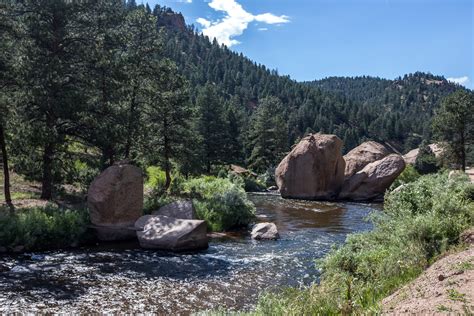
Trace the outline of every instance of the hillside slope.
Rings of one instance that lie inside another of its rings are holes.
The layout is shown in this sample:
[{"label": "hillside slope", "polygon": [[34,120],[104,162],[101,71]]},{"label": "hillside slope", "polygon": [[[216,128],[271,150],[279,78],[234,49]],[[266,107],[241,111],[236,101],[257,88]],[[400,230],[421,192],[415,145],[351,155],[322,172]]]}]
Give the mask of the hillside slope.
[{"label": "hillside slope", "polygon": [[[288,76],[280,76],[277,71],[269,69],[252,61],[241,54],[236,53],[199,33],[191,26],[184,27],[185,21],[181,15],[174,13],[171,9],[157,6],[152,12],[158,17],[158,24],[165,32],[166,39],[165,48],[166,56],[175,61],[181,71],[190,82],[193,98],[195,98],[199,87],[209,83],[217,86],[223,98],[238,103],[249,118],[263,97],[276,96],[284,103],[283,113],[287,121],[288,143],[292,144],[308,132],[317,132],[334,133],[345,141],[345,151],[368,139],[391,142],[399,151],[407,151],[417,146],[423,138],[430,138],[430,119],[441,98],[460,88],[442,77],[419,72],[391,80],[369,77],[333,77],[308,83],[296,82]],[[247,128],[244,123],[243,130]]]},{"label": "hillside slope", "polygon": [[470,314],[474,312],[474,246],[472,243],[468,249],[457,253],[448,255],[436,262],[425,271],[421,276],[383,300],[382,305],[384,309],[382,313],[391,315],[410,314],[431,315],[443,312],[458,314]]}]

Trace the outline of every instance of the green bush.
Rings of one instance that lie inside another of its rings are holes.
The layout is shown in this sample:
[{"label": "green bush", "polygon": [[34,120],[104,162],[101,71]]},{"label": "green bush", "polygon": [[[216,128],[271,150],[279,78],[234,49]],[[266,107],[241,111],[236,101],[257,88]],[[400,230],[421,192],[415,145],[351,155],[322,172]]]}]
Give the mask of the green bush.
[{"label": "green bush", "polygon": [[150,166],[146,168],[147,180],[145,183],[146,187],[157,191],[158,192],[163,192],[165,187],[166,179],[165,172],[158,167],[156,166]]},{"label": "green bush", "polygon": [[154,211],[158,210],[161,207],[165,205],[173,202],[177,199],[173,196],[165,194],[164,195],[162,191],[159,191],[155,189],[145,196],[144,201],[144,214],[150,214]]},{"label": "green bush", "polygon": [[214,231],[221,231],[243,226],[248,225],[253,219],[255,215],[255,207],[248,199],[240,181],[234,182],[228,179],[212,177],[213,176],[203,176],[203,177],[191,179],[183,183],[183,193],[194,200],[195,207],[199,218],[207,221],[209,228]]},{"label": "green bush", "polygon": [[85,237],[88,223],[89,223],[87,210],[77,210],[61,209],[51,205],[41,208],[39,207],[35,208],[18,210],[14,213],[5,212],[0,214],[0,245],[11,250],[17,246],[23,246],[25,251],[48,249],[55,248],[68,247],[79,244]]},{"label": "green bush", "polygon": [[415,181],[421,176],[416,169],[415,169],[413,165],[409,164],[408,163],[402,173],[398,176],[391,186],[391,189],[394,189],[400,186],[400,185],[410,183]]},{"label": "green bush", "polygon": [[396,289],[417,276],[438,256],[457,243],[460,233],[474,224],[474,202],[468,198],[472,191],[472,184],[462,178],[449,179],[445,173],[420,177],[417,181],[409,183],[400,191],[387,194],[383,212],[373,214],[371,218],[374,224],[373,231],[350,235],[344,245],[334,249],[324,258],[318,262],[322,274],[320,284],[301,289],[290,289],[274,294],[266,294],[258,301],[257,314],[276,315],[345,314],[350,313],[362,314],[379,312],[379,302]]}]

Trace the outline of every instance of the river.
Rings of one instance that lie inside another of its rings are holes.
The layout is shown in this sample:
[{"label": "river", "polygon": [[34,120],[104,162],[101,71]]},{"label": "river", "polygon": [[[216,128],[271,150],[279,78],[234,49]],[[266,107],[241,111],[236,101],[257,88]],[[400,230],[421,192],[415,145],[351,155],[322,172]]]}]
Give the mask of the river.
[{"label": "river", "polygon": [[344,242],[347,234],[371,229],[371,225],[365,219],[370,212],[381,209],[377,204],[313,202],[309,201],[285,200],[276,195],[251,193],[250,197],[257,207],[258,221],[272,221],[278,226],[281,240],[255,242],[244,234],[234,234],[221,238],[212,238],[208,250],[196,253],[177,254],[139,249],[135,243],[98,245],[93,247],[0,257],[0,265],[7,266],[12,270],[0,273],[0,312],[89,313],[128,313],[145,312],[186,315],[193,312],[219,308],[230,310],[252,310],[260,293],[284,286],[307,285],[317,281],[318,273],[314,261],[328,252],[332,245]]}]

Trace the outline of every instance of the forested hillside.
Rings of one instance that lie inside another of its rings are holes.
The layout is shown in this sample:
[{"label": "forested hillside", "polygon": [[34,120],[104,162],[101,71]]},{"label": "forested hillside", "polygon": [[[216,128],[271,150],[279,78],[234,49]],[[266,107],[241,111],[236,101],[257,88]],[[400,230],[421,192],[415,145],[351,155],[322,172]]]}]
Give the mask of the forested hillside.
[{"label": "forested hillside", "polygon": [[413,74],[405,75],[394,80],[390,80],[367,76],[359,77],[332,77],[307,83],[310,85],[321,90],[336,93],[361,104],[365,108],[369,118],[368,130],[383,140],[393,141],[403,150],[408,150],[417,146],[421,139],[431,139],[431,129],[430,124],[434,109],[437,108],[442,98],[461,88],[447,81],[444,77],[418,72]]},{"label": "forested hillside", "polygon": [[30,0],[1,2],[2,34],[0,63],[2,93],[0,97],[0,140],[5,144],[2,157],[3,166],[9,161],[16,172],[42,182],[42,198],[51,198],[54,185],[64,183],[88,183],[98,171],[122,159],[129,159],[142,166],[158,165],[165,171],[168,187],[171,181],[171,173],[176,171],[182,174],[217,173],[224,164],[235,163],[245,165],[258,172],[265,172],[275,166],[296,141],[308,132],[334,133],[345,141],[345,152],[367,139],[391,143],[401,150],[411,149],[430,136],[428,129],[431,115],[440,98],[458,88],[440,77],[417,73],[394,81],[372,78],[331,78],[311,83],[299,83],[210,40],[186,24],[182,16],[165,7],[136,6],[135,1],[59,1]]},{"label": "forested hillside", "polygon": [[[176,23],[165,23],[167,42],[165,50],[168,56],[176,62],[180,70],[189,80],[192,88],[211,83],[215,85],[223,98],[227,100],[232,99],[249,115],[263,97],[274,96],[282,101],[283,108],[282,115],[287,123],[288,144],[292,144],[306,132],[315,131],[335,133],[345,141],[345,150],[352,148],[364,140],[373,139],[384,142],[389,142],[400,151],[406,151],[419,145],[423,138],[429,139],[431,117],[441,98],[461,88],[441,77],[419,72],[392,80],[369,77],[357,77],[353,78],[333,77],[304,84],[296,82],[285,76],[280,76],[275,72],[219,45],[188,27],[185,32],[183,27],[176,27]],[[163,20],[170,18],[173,14],[171,10],[166,8],[155,8],[154,14]],[[184,23],[181,15],[174,14],[174,20],[180,20]],[[244,130],[252,129],[244,124]]]}]

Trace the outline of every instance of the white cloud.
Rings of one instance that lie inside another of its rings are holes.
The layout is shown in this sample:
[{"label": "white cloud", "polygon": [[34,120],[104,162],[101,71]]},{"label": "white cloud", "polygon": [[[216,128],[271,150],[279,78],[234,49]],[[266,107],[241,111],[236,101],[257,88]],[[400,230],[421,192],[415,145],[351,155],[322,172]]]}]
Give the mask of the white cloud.
[{"label": "white cloud", "polygon": [[277,16],[271,13],[267,13],[256,15],[254,15],[248,12],[238,3],[234,0],[210,0],[209,5],[212,9],[226,13],[223,19],[216,21],[210,21],[203,18],[199,18],[195,21],[203,26],[203,34],[212,39],[216,38],[219,43],[224,44],[229,47],[240,42],[233,37],[241,35],[251,22],[255,21],[270,24],[275,24],[288,23],[289,19],[286,15]]},{"label": "white cloud", "polygon": [[468,76],[463,76],[461,77],[455,77],[447,78],[448,81],[462,85],[466,87],[467,87],[470,81]]},{"label": "white cloud", "polygon": [[262,27],[257,29],[260,31],[268,31],[268,28],[264,27]]},{"label": "white cloud", "polygon": [[198,18],[196,21],[204,27],[207,28],[211,26],[211,22],[208,20],[204,18]]},{"label": "white cloud", "polygon": [[192,3],[193,0],[176,0],[177,2],[184,3],[188,3],[188,4]]}]

